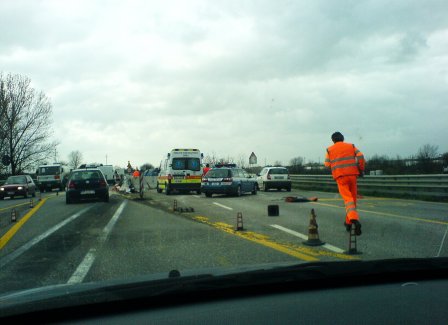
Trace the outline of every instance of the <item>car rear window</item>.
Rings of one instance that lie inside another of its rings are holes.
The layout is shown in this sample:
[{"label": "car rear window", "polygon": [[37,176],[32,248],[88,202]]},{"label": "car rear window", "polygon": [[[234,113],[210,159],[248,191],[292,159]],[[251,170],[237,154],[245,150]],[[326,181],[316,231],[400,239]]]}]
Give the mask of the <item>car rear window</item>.
[{"label": "car rear window", "polygon": [[79,180],[94,179],[98,179],[102,178],[100,172],[98,171],[77,171],[79,172],[74,172],[71,178],[74,180]]},{"label": "car rear window", "polygon": [[173,158],[172,166],[173,170],[185,170],[200,171],[201,166],[200,165],[200,159],[198,158]]},{"label": "car rear window", "polygon": [[288,170],[284,168],[274,168],[269,171],[269,174],[274,174],[281,175],[288,174]]},{"label": "car rear window", "polygon": [[229,177],[229,170],[227,169],[211,169],[206,175],[206,177],[213,178],[225,178]]}]

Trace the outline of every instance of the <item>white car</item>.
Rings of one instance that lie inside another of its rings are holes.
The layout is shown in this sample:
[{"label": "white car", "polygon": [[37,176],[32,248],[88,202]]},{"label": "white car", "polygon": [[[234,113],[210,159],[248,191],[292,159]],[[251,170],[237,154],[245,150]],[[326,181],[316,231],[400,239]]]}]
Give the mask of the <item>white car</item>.
[{"label": "white car", "polygon": [[257,183],[260,190],[268,191],[270,189],[274,188],[279,191],[284,188],[288,191],[291,191],[291,181],[290,177],[289,172],[286,167],[264,167],[258,175],[257,173]]}]

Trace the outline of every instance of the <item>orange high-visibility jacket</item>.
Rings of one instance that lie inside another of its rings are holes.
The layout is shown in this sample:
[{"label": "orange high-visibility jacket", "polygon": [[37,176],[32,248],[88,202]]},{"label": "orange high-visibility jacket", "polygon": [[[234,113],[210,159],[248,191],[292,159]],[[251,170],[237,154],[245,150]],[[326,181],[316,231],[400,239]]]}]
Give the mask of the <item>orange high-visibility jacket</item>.
[{"label": "orange high-visibility jacket", "polygon": [[324,163],[327,168],[331,168],[332,173],[334,180],[341,176],[354,175],[359,175],[361,171],[364,171],[365,167],[365,160],[363,155],[353,144],[342,142],[336,142],[334,145],[327,148],[327,152]]}]

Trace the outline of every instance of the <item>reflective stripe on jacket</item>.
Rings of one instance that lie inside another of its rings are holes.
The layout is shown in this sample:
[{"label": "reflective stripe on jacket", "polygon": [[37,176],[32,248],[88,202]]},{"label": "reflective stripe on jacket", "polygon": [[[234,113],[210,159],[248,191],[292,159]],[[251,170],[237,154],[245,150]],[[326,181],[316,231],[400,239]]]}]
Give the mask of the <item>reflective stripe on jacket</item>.
[{"label": "reflective stripe on jacket", "polygon": [[359,175],[360,171],[364,171],[365,166],[365,162],[363,154],[352,144],[348,143],[340,142],[336,142],[334,145],[328,148],[324,164],[327,168],[331,168],[332,173],[334,180],[341,176],[352,175]]}]

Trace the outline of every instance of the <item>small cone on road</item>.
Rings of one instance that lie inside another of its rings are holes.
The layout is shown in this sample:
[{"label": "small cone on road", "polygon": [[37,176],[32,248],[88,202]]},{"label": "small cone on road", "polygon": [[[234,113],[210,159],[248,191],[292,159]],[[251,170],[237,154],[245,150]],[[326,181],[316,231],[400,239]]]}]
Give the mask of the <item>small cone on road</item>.
[{"label": "small cone on road", "polygon": [[319,239],[317,220],[316,222],[316,217],[314,209],[311,209],[310,220],[309,226],[308,229],[308,240],[303,242],[303,244],[310,246],[318,246],[326,244]]},{"label": "small cone on road", "polygon": [[30,199],[29,207],[32,208],[34,207],[34,200],[32,199]]},{"label": "small cone on road", "polygon": [[17,220],[17,214],[16,209],[12,209],[11,212],[11,222],[16,222]]},{"label": "small cone on road", "polygon": [[178,209],[177,200],[174,200],[173,205],[173,211],[177,211]]},{"label": "small cone on road", "polygon": [[240,212],[238,212],[237,215],[237,220],[236,231],[240,231],[244,230],[243,223],[242,213]]},{"label": "small cone on road", "polygon": [[345,254],[352,255],[357,255],[362,254],[361,252],[357,250],[357,237],[355,233],[355,228],[353,225],[350,229],[349,238],[349,247],[347,251],[345,251]]}]

